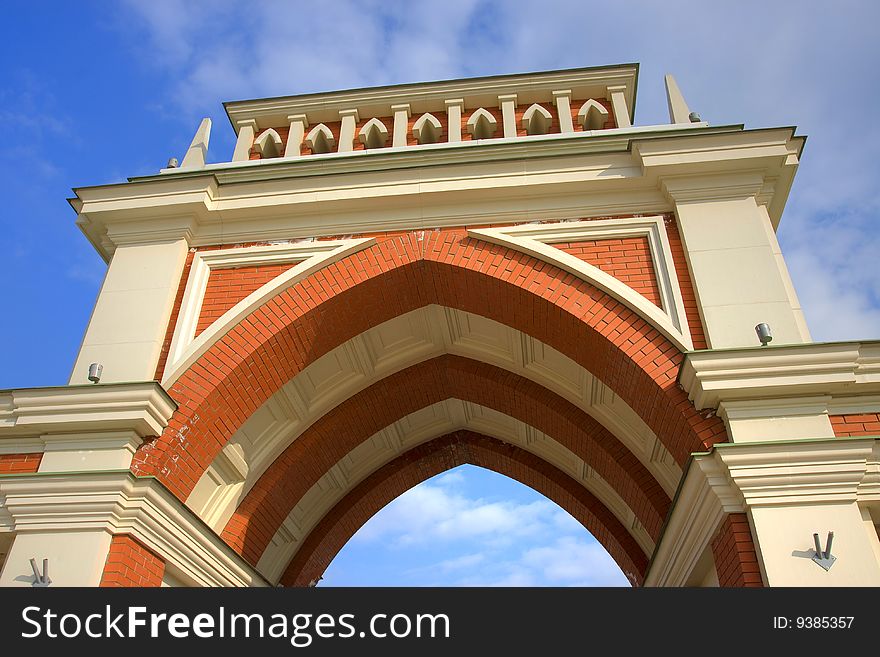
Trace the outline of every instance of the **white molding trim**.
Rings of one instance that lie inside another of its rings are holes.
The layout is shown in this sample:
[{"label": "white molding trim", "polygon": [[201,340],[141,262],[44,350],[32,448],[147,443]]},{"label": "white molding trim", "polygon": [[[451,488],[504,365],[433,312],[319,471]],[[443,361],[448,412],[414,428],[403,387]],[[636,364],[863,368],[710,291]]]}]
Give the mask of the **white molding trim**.
[{"label": "white molding trim", "polygon": [[[662,216],[590,221],[573,221],[545,224],[531,224],[501,228],[469,229],[468,233],[473,237],[517,250],[555,265],[601,289],[629,307],[649,322],[683,351],[693,351],[693,345],[670,247]],[[551,245],[560,242],[607,239],[634,236],[646,237],[649,244],[653,266],[660,294],[662,310],[627,285],[596,267]]]},{"label": "white molding trim", "polygon": [[122,383],[17,389],[0,392],[0,439],[55,431],[66,434],[126,430],[134,431],[141,437],[161,434],[177,406],[157,382]]},{"label": "white molding trim", "polygon": [[4,513],[0,520],[0,531],[13,531],[19,533],[57,534],[60,540],[64,531],[106,531],[111,534],[131,534],[199,586],[263,586],[268,583],[244,559],[225,544],[223,540],[153,478],[134,477],[129,471],[106,471],[86,474],[50,474],[25,477],[0,477],[0,496],[4,501]]},{"label": "white molding trim", "polygon": [[759,399],[819,395],[844,398],[847,408],[857,408],[857,395],[864,395],[866,408],[876,408],[880,391],[880,341],[861,341],[699,351],[688,354],[681,368],[680,383],[697,409],[716,408],[723,402],[740,399]]},{"label": "white molding trim", "polygon": [[[316,271],[375,243],[375,238],[355,238],[339,240],[316,240],[274,245],[195,252],[172,339],[162,384],[168,387],[204,352],[242,319],[284,289],[302,280]],[[241,300],[196,337],[195,332],[210,274],[213,269],[275,264],[284,262],[298,263]]]}]

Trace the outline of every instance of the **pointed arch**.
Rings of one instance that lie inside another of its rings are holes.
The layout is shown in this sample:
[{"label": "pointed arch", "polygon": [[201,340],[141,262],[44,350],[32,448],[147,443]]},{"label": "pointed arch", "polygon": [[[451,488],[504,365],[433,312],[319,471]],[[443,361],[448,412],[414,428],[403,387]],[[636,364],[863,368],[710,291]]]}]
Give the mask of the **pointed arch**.
[{"label": "pointed arch", "polygon": [[440,121],[430,113],[426,113],[417,119],[412,128],[412,132],[419,144],[424,144],[437,143],[442,136],[443,131]]},{"label": "pointed arch", "polygon": [[254,141],[254,148],[260,154],[263,159],[279,157],[283,153],[282,146],[282,141],[279,134],[273,128],[269,128],[260,134]]},{"label": "pointed arch", "polygon": [[373,149],[385,147],[388,138],[389,132],[386,126],[377,118],[372,118],[363,125],[358,134],[359,140],[364,144],[367,149]]},{"label": "pointed arch", "polygon": [[471,134],[473,139],[489,139],[493,137],[497,127],[497,121],[493,115],[484,108],[479,108],[472,113],[467,122],[467,131]]},{"label": "pointed arch", "polygon": [[310,131],[304,140],[304,144],[315,154],[331,153],[335,145],[335,140],[331,131],[324,123],[319,123]]},{"label": "pointed arch", "polygon": [[547,134],[552,123],[552,116],[548,110],[535,102],[523,113],[522,120],[522,125],[528,135],[538,135]]},{"label": "pointed arch", "polygon": [[263,473],[239,503],[222,532],[223,539],[251,563],[257,563],[287,516],[318,482],[355,448],[398,420],[444,400],[455,398],[491,409],[534,428],[588,464],[616,491],[655,542],[670,504],[670,498],[639,459],[587,412],[537,383],[491,364],[454,355],[441,355],[391,374],[332,408],[294,439]]},{"label": "pointed arch", "polygon": [[598,130],[602,129],[609,117],[609,112],[604,106],[594,99],[588,99],[581,107],[578,112],[578,121],[584,130]]},{"label": "pointed arch", "polygon": [[[156,475],[179,499],[186,499],[203,473],[235,432],[271,395],[314,361],[346,341],[383,322],[426,305],[435,304],[477,314],[520,330],[553,347],[596,376],[635,411],[682,466],[690,454],[727,438],[720,418],[700,415],[675,382],[684,357],[681,350],[639,314],[596,287],[535,257],[469,237],[464,229],[392,234],[280,290],[210,344],[170,384],[169,393],[180,405],[162,436],[139,447],[131,466],[137,475]],[[200,450],[186,450],[187,444],[200,444]],[[483,263],[509,263],[487,269]]]},{"label": "pointed arch", "polygon": [[647,557],[626,529],[601,502],[569,475],[521,448],[472,431],[456,431],[415,447],[377,470],[354,488],[331,510],[307,536],[292,558],[281,579],[282,584],[289,586],[304,586],[320,577],[335,556],[361,526],[385,505],[406,491],[433,476],[465,464],[481,467],[511,478],[531,488],[562,507],[588,530],[607,550],[632,584],[639,585],[643,580],[648,561]]}]

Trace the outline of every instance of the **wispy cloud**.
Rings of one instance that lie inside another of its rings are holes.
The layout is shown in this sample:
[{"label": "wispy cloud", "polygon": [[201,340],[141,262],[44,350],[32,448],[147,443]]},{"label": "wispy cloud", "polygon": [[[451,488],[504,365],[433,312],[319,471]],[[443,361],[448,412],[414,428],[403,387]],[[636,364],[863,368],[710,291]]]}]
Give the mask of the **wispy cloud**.
[{"label": "wispy cloud", "polygon": [[[501,476],[468,466],[455,469],[421,484],[398,498],[365,524],[346,546],[344,553],[372,555],[361,559],[382,561],[382,554],[395,563],[403,554],[416,555],[416,565],[404,569],[392,568],[384,576],[384,583],[469,586],[628,586],[629,582],[604,548],[571,515],[531,490],[522,498],[501,501],[474,494],[473,489],[490,491]],[[346,565],[335,560],[325,575],[331,586]]]}]

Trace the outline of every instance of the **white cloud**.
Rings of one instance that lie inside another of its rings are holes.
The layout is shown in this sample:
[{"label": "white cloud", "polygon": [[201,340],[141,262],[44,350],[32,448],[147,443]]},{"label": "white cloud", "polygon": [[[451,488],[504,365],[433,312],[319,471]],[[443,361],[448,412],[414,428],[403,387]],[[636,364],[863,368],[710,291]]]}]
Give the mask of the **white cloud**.
[{"label": "white cloud", "polygon": [[527,504],[490,501],[481,498],[473,499],[448,487],[449,482],[464,476],[450,474],[438,481],[426,482],[412,489],[392,502],[363,526],[353,537],[353,541],[382,541],[395,547],[405,547],[439,541],[452,542],[478,538],[494,545],[508,544],[518,538],[537,534],[560,522],[555,505],[544,499]]},{"label": "white cloud", "polygon": [[[378,559],[377,550],[394,562],[403,554],[418,555],[417,565],[399,573],[394,569],[382,577],[408,584],[471,586],[625,586],[629,583],[612,558],[579,523],[561,508],[531,490],[521,502],[499,502],[465,493],[478,482],[489,491],[502,475],[476,476],[474,470],[463,466],[421,484],[399,497],[364,525],[343,551],[364,551],[364,559]],[[335,581],[334,567],[331,563],[327,578]]]}]

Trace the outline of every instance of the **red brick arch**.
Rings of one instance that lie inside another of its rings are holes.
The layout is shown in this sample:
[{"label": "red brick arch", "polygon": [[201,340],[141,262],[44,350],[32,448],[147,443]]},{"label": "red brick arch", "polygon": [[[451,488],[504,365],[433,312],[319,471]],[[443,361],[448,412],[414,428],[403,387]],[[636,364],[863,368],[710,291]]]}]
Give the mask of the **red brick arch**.
[{"label": "red brick arch", "polygon": [[231,329],[182,374],[169,391],[179,406],[162,436],[141,446],[133,461],[132,470],[139,475],[154,475],[181,499],[186,499],[201,475],[236,430],[284,383],[335,347],[382,322],[428,304],[438,304],[484,316],[517,329],[559,350],[602,380],[643,418],[681,465],[692,451],[710,446],[725,435],[721,420],[701,417],[675,383],[683,355],[661,333],[625,305],[573,275],[520,252],[468,237],[464,228],[389,234],[378,238],[376,244],[328,266],[278,294]]},{"label": "red brick arch", "polygon": [[642,584],[648,559],[629,532],[609,510],[577,481],[533,454],[513,445],[469,431],[457,431],[413,448],[379,469],[354,488],[324,516],[303,542],[283,574],[281,581],[286,586],[305,586],[320,577],[336,555],[360,527],[384,506],[403,493],[433,476],[464,464],[471,464],[498,472],[534,489],[563,508],[582,524],[608,551],[632,583]]},{"label": "red brick arch", "polygon": [[306,492],[342,458],[373,435],[404,416],[446,399],[456,398],[496,410],[519,420],[543,432],[583,459],[618,492],[650,534],[657,538],[671,500],[643,464],[614,436],[583,410],[535,382],[498,367],[459,356],[446,355],[424,361],[386,377],[333,408],[294,440],[260,477],[239,505],[223,532],[224,540],[253,564],[257,562],[279,527]]}]

